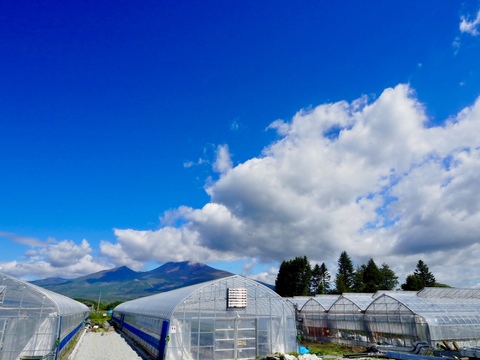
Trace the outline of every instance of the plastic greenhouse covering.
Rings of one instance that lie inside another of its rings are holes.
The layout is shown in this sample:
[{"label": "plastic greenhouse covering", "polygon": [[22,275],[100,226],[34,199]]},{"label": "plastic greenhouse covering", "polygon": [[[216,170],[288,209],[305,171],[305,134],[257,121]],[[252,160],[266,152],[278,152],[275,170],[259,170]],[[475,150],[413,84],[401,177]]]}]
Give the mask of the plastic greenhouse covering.
[{"label": "plastic greenhouse covering", "polygon": [[83,326],[84,321],[88,315],[89,311],[88,307],[72,299],[31,284],[0,273],[0,360],[21,359],[54,359],[64,351],[69,343]]},{"label": "plastic greenhouse covering", "polygon": [[267,287],[250,279],[237,275],[191,286],[123,303],[114,308],[113,318],[119,328],[128,336],[132,338],[153,356],[170,360],[237,359],[254,359],[258,356],[276,352],[285,353],[296,351],[295,312],[291,304]]},{"label": "plastic greenhouse covering", "polygon": [[298,310],[302,308],[303,307],[305,303],[311,299],[311,297],[307,296],[297,296],[293,297],[288,297],[284,298],[293,306],[293,308]]},{"label": "plastic greenhouse covering", "polygon": [[[433,346],[444,341],[454,341],[460,346],[472,347],[480,345],[480,289],[426,288],[418,292],[398,291],[386,291],[373,294],[344,294],[339,297],[328,307],[328,302],[320,302],[315,296],[306,302],[296,316],[300,319],[303,334],[306,339],[318,341],[332,341],[365,345],[374,343],[384,345],[411,347],[416,341],[424,341]],[[331,295],[333,300],[336,295]]]}]

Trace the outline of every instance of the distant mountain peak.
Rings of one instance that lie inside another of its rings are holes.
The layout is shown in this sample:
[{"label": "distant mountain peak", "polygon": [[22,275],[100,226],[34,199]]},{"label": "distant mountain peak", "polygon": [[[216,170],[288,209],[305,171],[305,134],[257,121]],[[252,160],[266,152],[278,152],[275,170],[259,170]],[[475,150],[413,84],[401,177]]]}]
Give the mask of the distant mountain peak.
[{"label": "distant mountain peak", "polygon": [[38,280],[31,283],[73,298],[81,298],[91,300],[98,299],[100,293],[103,302],[123,301],[133,299],[182,287],[233,275],[228,272],[214,268],[199,262],[181,261],[183,262],[168,262],[152,270],[144,272],[137,272],[126,266],[122,266],[104,270],[77,278],[68,280],[64,279],[48,280]]}]

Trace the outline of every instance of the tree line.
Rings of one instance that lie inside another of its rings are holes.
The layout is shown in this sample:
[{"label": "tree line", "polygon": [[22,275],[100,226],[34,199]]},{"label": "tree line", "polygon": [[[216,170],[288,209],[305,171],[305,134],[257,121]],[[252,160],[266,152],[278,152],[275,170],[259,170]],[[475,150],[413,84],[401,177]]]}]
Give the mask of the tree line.
[{"label": "tree line", "polygon": [[[340,294],[348,292],[361,293],[374,293],[380,290],[392,290],[397,289],[399,284],[398,277],[390,267],[384,262],[379,268],[371,257],[368,262],[355,268],[351,259],[347,252],[343,250],[338,260],[338,270],[333,281],[332,276],[324,262],[312,266],[306,256],[282,262],[275,283],[275,289],[278,294],[284,297],[301,296],[313,296],[319,294]],[[419,260],[413,273],[409,274],[401,285],[401,289],[417,291],[425,287],[449,287],[446,285],[437,283],[434,276],[430,271],[427,265],[423,260]]]},{"label": "tree line", "polygon": [[97,310],[102,311],[112,310],[118,305],[124,302],[125,301],[116,301],[108,303],[95,301],[96,300],[91,300],[80,298],[74,298],[74,301],[75,300],[82,303],[93,310]]}]

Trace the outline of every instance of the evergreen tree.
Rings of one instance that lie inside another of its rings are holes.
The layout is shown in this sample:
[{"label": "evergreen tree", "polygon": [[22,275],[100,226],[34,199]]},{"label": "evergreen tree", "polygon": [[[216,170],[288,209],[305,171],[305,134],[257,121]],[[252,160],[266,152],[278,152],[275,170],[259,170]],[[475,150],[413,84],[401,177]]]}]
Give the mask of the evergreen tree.
[{"label": "evergreen tree", "polygon": [[425,287],[431,287],[435,286],[436,281],[434,276],[429,270],[428,266],[421,260],[419,260],[417,264],[417,267],[413,274],[417,275],[420,278]]},{"label": "evergreen tree", "polygon": [[359,293],[364,292],[365,286],[363,279],[363,275],[366,268],[366,265],[361,265],[356,268],[354,276],[354,281],[353,286],[351,290],[352,292]]},{"label": "evergreen tree", "polygon": [[382,281],[379,289],[382,290],[392,290],[396,288],[399,282],[398,283],[398,278],[395,274],[393,270],[385,263],[383,263],[381,269],[380,267],[380,271],[382,275]]},{"label": "evergreen tree", "polygon": [[362,278],[363,278],[364,287],[363,291],[369,293],[373,293],[377,292],[380,288],[382,281],[382,274],[375,263],[371,257],[368,262],[364,269]]},{"label": "evergreen tree", "polygon": [[418,291],[422,289],[423,285],[421,279],[417,276],[413,274],[409,274],[406,278],[406,279],[405,283],[401,285],[401,288],[406,291]]},{"label": "evergreen tree", "polygon": [[323,262],[320,267],[320,291],[316,293],[322,294],[326,294],[330,292],[331,285],[330,283],[331,279],[331,275],[326,266],[324,262]]},{"label": "evergreen tree", "polygon": [[336,288],[337,293],[349,292],[353,290],[354,280],[355,273],[352,261],[346,251],[343,251],[340,255],[338,262],[338,272],[336,278],[336,284],[337,290]]},{"label": "evergreen tree", "polygon": [[320,289],[320,267],[317,263],[312,270],[312,275],[310,288],[312,296],[313,295],[315,295],[319,293]]},{"label": "evergreen tree", "polygon": [[400,286],[404,290],[411,290],[418,291],[426,287],[433,287],[437,284],[434,276],[429,270],[428,266],[421,260],[419,260],[416,268],[413,274],[408,275],[405,283]]},{"label": "evergreen tree", "polygon": [[337,275],[335,281],[335,289],[334,293],[340,294],[348,292],[348,289],[346,285],[345,284],[344,278],[342,275],[338,274]]},{"label": "evergreen tree", "polygon": [[306,256],[302,257],[296,257],[295,259],[288,261],[283,261],[280,267],[275,284],[275,289],[278,294],[283,297],[304,296],[310,295],[310,285],[312,274],[310,265]]},{"label": "evergreen tree", "polygon": [[282,261],[277,276],[275,283],[275,290],[280,296],[285,297],[291,297],[293,292],[293,274],[291,270],[291,261]]},{"label": "evergreen tree", "polygon": [[314,267],[312,271],[311,290],[311,295],[322,294],[326,294],[330,289],[330,284],[331,276],[325,264],[326,263],[322,263],[320,267],[317,263]]}]

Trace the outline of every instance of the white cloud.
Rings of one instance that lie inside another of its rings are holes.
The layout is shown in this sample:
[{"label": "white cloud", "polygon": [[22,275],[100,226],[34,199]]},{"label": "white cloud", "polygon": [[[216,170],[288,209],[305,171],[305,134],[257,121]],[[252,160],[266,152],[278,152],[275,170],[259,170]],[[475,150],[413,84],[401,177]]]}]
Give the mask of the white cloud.
[{"label": "white cloud", "polygon": [[84,239],[79,246],[72,241],[66,240],[58,242],[51,240],[54,243],[45,244],[41,242],[42,247],[29,249],[25,254],[27,261],[13,261],[0,263],[0,266],[3,271],[17,277],[30,279],[54,277],[60,276],[66,278],[76,277],[105,269],[111,267],[111,265],[91,255],[92,250],[88,242]]},{"label": "white cloud", "polygon": [[217,261],[225,258],[230,261],[234,256],[229,257],[214,249],[210,249],[199,244],[197,232],[193,231],[187,227],[178,228],[166,226],[156,231],[141,231],[130,229],[114,229],[117,240],[116,245],[106,241],[101,242],[100,250],[101,254],[107,257],[116,265],[128,265],[135,269],[139,270],[145,262],[154,261],[161,263],[169,261],[181,261],[188,260],[195,262]]},{"label": "white cloud", "polygon": [[479,10],[476,15],[475,19],[474,19],[470,21],[467,17],[463,16],[461,16],[461,21],[459,27],[461,32],[463,33],[467,33],[473,36],[477,36],[480,34],[478,28],[480,24],[480,10]]},{"label": "white cloud", "polygon": [[15,242],[20,244],[27,245],[33,247],[41,247],[48,246],[48,242],[41,241],[40,239],[30,237],[26,237],[22,236],[12,233],[0,231],[0,237],[9,238],[13,240]]},{"label": "white cloud", "polygon": [[[255,264],[272,265],[270,270],[252,276],[272,284],[280,261],[306,255],[311,262],[326,263],[333,276],[338,256],[346,250],[356,265],[364,264],[372,257],[378,265],[386,263],[397,273],[402,283],[407,274],[413,272],[419,259],[425,260],[439,282],[460,286],[476,286],[475,261],[480,251],[478,243],[478,224],[480,220],[480,196],[478,192],[478,179],[480,175],[480,98],[472,105],[438,126],[430,126],[424,107],[408,85],[399,85],[385,90],[379,97],[370,102],[364,96],[351,103],[343,101],[327,104],[300,111],[289,121],[277,120],[268,127],[277,131],[280,139],[265,148],[259,156],[233,167],[228,146],[217,146],[216,170],[222,175],[215,181],[211,180],[205,187],[211,201],[198,210],[185,206],[165,212],[158,230],[115,229],[116,242],[101,242],[100,255],[117,266],[124,264],[139,270],[145,263],[189,260],[194,262],[245,261],[244,273],[251,274]],[[50,273],[54,265],[63,267],[72,273],[91,266],[89,274],[103,264],[91,258],[91,250],[86,240],[79,245],[66,241],[30,251],[28,256],[44,265],[43,273]],[[66,260],[60,256],[65,251],[75,255]],[[18,264],[10,263],[9,268],[17,268]]]},{"label": "white cloud", "polygon": [[40,250],[39,253],[42,257],[54,267],[64,267],[69,265],[73,262],[76,263],[80,261],[92,252],[92,250],[88,242],[84,238],[80,245],[76,245],[73,241],[69,240],[62,241],[57,244],[51,245],[47,247]]},{"label": "white cloud", "polygon": [[267,271],[261,272],[257,274],[251,275],[247,275],[251,278],[260,282],[261,282],[274,285],[279,269],[276,267],[270,267]]},{"label": "white cloud", "polygon": [[[300,111],[289,121],[276,120],[269,128],[277,130],[282,139],[265,148],[261,156],[232,167],[227,147],[219,147],[217,159],[222,176],[218,181],[209,183],[206,189],[212,200],[201,209],[181,208],[168,214],[169,224],[181,220],[181,227],[165,226],[156,231],[116,230],[117,240],[116,249],[129,259],[140,262],[155,260],[160,262],[181,260],[206,261],[249,259],[251,266],[256,261],[274,264],[286,259],[306,255],[314,262],[336,261],[341,251],[347,251],[358,264],[365,263],[371,257],[379,264],[386,262],[402,277],[413,271],[418,260],[422,259],[437,273],[438,281],[458,283],[443,266],[450,253],[468,255],[476,245],[478,234],[475,225],[480,221],[480,197],[476,189],[480,171],[480,100],[440,126],[429,127],[425,110],[409,86],[400,85],[384,91],[378,99],[370,103],[363,97],[351,104],[343,101]],[[457,273],[468,273],[467,261],[458,260]],[[110,255],[104,246],[104,255]]]},{"label": "white cloud", "polygon": [[232,162],[231,157],[229,151],[228,145],[219,145],[216,150],[216,159],[214,164],[213,165],[213,170],[219,173],[224,173],[228,171],[232,168]]}]

